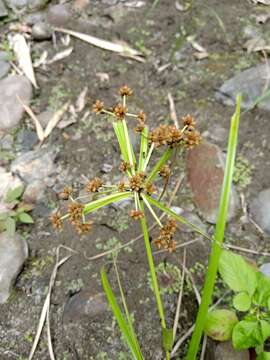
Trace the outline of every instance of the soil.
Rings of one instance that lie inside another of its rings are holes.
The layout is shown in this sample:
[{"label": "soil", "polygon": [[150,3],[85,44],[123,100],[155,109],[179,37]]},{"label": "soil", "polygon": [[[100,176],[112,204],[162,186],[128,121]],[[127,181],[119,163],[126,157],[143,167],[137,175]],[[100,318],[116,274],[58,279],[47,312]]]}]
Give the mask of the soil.
[{"label": "soil", "polygon": [[[259,53],[248,54],[243,48],[245,26],[263,26],[264,31],[270,31],[270,24],[256,25],[253,15],[259,10],[247,1],[194,0],[189,10],[182,12],[176,10],[174,1],[159,1],[153,9],[149,0],[144,7],[133,9],[121,6],[121,10],[100,1],[94,1],[67,26],[71,29],[106,39],[120,39],[146,52],[146,63],[140,63],[94,47],[79,40],[72,39],[73,52],[70,56],[49,66],[46,71],[37,67],[36,72],[39,88],[33,102],[33,109],[37,113],[44,111],[56,101],[55,107],[69,98],[73,103],[84,87],[88,86],[89,105],[96,99],[104,100],[109,106],[117,101],[116,93],[121,85],[127,84],[135,91],[129,109],[139,110],[143,108],[152,127],[170,119],[167,95],[171,93],[175,101],[178,117],[190,113],[195,115],[201,132],[209,135],[214,127],[219,126],[228,131],[233,108],[223,106],[215,100],[215,91],[223,82],[237,72],[263,61]],[[122,341],[117,325],[110,311],[104,311],[101,315],[89,314],[78,321],[66,321],[63,315],[68,300],[82,289],[90,290],[94,294],[102,292],[100,277],[101,266],[107,267],[113,288],[117,290],[117,283],[109,256],[93,261],[86,259],[113,246],[115,241],[125,243],[140,234],[139,226],[130,222],[127,215],[129,207],[110,206],[95,215],[93,231],[88,235],[79,238],[67,225],[60,234],[53,232],[48,217],[51,209],[59,205],[54,190],[47,192],[47,207],[41,206],[34,211],[35,225],[25,235],[29,243],[30,258],[19,277],[9,301],[0,307],[0,359],[27,359],[36,332],[50,277],[55,261],[55,250],[61,243],[77,252],[59,269],[53,293],[50,310],[52,339],[56,358],[60,360],[73,360],[129,359],[129,353]],[[47,141],[49,146],[54,146],[60,149],[57,161],[67,176],[67,184],[79,189],[85,177],[101,176],[110,181],[118,180],[119,153],[110,123],[91,114],[83,121],[79,121],[63,130],[55,130]],[[142,238],[118,254],[118,267],[130,310],[134,316],[135,326],[145,359],[154,360],[162,359],[160,327],[153,294],[148,284],[148,266]],[[247,159],[253,167],[251,184],[242,191],[248,203],[260,190],[269,187],[269,158],[270,146],[268,140],[270,132],[269,114],[255,109],[244,114],[241,119],[239,143],[239,153]],[[240,221],[242,210],[227,229],[226,237],[235,244],[252,249],[268,251],[270,246],[266,237],[261,237],[252,224],[244,224]],[[210,245],[202,239],[187,247],[187,265],[193,272],[195,281],[199,289],[202,283]],[[178,329],[177,338],[181,337],[195,321],[197,304],[192,288],[186,286]],[[172,205],[195,211],[188,185],[185,178]],[[167,323],[173,325],[178,294],[163,294]],[[156,264],[165,261],[181,268],[184,249],[180,248],[174,254],[162,253],[155,257]],[[196,41],[208,50],[209,57],[198,61],[194,56],[195,50],[186,40],[187,35],[196,36]],[[169,191],[164,200],[168,199],[180,175],[185,171],[183,156],[178,159]],[[35,358],[41,360],[49,359],[46,334],[44,330]],[[44,41],[33,45],[36,56],[46,49],[51,54],[55,53],[52,42]],[[197,234],[183,232],[180,227],[176,236],[179,243],[198,238]],[[113,165],[113,171],[104,175],[101,170],[104,163]],[[187,348],[185,343],[178,352],[177,359],[183,359]],[[108,73],[110,82],[100,80],[96,73]],[[227,141],[225,137],[217,142],[225,150]],[[217,290],[214,300],[220,297],[224,291],[222,287]],[[213,233],[213,226],[205,224],[209,233]],[[170,65],[161,72],[161,65]],[[60,36],[58,32],[56,38],[58,45]]]}]

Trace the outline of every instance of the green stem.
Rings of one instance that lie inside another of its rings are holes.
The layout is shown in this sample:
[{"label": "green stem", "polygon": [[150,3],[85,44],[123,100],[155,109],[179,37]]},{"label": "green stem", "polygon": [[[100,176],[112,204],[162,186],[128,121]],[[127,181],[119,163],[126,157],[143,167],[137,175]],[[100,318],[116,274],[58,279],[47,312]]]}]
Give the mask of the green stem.
[{"label": "green stem", "polygon": [[239,120],[240,120],[240,112],[241,96],[237,96],[237,104],[236,111],[232,118],[228,146],[228,150],[226,164],[219,209],[218,219],[216,225],[214,238],[215,240],[212,246],[208,267],[204,284],[203,293],[195,325],[195,327],[189,347],[186,360],[195,360],[198,352],[208,310],[212,300],[212,294],[213,294],[218,267],[219,260],[222,250],[221,246],[223,242],[229,204],[231,186],[233,177],[233,173],[235,158],[237,144]]},{"label": "green stem", "polygon": [[156,164],[150,174],[146,180],[146,183],[151,182],[153,181],[160,170],[164,164],[168,161],[172,154],[173,150],[170,146],[163,154],[162,156]]},{"label": "green stem", "polygon": [[[156,299],[157,305],[158,310],[160,318],[162,328],[166,330],[166,323],[164,313],[163,306],[159,289],[159,287],[153,257],[149,237],[148,229],[145,217],[144,217],[140,220],[141,222],[142,232],[143,232],[145,244],[146,251],[151,277],[152,285]],[[142,200],[141,199],[139,203],[140,207],[140,211],[144,211],[144,205]],[[166,351],[166,359],[170,360],[170,356],[168,351]]]}]

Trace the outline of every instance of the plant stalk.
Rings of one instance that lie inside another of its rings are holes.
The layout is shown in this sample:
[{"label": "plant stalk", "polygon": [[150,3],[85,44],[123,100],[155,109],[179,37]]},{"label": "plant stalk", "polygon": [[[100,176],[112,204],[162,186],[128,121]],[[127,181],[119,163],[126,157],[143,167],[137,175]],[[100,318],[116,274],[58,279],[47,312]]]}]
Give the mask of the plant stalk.
[{"label": "plant stalk", "polygon": [[[144,217],[139,221],[141,221],[142,233],[143,231],[144,238],[147,257],[151,276],[152,286],[156,299],[157,306],[160,318],[160,320],[162,328],[166,329],[166,323],[165,319],[163,306],[159,289],[159,287],[156,273],[155,266],[150,243],[148,229],[145,217]],[[140,207],[140,211],[144,211],[144,205],[142,200],[141,199],[139,203]],[[166,351],[166,360],[170,360],[170,356],[168,351]]]}]

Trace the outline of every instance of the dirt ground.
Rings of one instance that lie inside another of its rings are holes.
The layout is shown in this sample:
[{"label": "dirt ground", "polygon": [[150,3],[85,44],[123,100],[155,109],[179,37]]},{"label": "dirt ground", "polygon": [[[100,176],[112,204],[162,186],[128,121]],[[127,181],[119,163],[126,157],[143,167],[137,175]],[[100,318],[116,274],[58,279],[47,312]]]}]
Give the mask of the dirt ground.
[{"label": "dirt ground", "polygon": [[[151,127],[170,119],[167,95],[171,93],[175,101],[178,117],[191,113],[196,117],[200,131],[209,135],[218,126],[228,130],[233,109],[216,102],[215,90],[237,72],[264,61],[260,53],[248,53],[243,49],[244,30],[247,26],[262,26],[265,32],[270,31],[270,23],[257,25],[253,16],[258,9],[248,1],[194,0],[188,11],[176,11],[175,1],[160,1],[151,9],[151,1],[147,0],[145,6],[134,9],[105,4],[101,1],[90,1],[86,11],[76,13],[73,20],[68,24],[69,28],[106,39],[120,39],[146,53],[146,62],[142,63],[107,52],[75,39],[71,40],[74,50],[70,56],[49,66],[47,71],[37,68],[36,73],[40,87],[34,96],[33,107],[36,113],[46,110],[50,101],[63,102],[68,99],[74,101],[85,86],[89,89],[89,105],[96,99],[104,100],[109,105],[115,103],[117,90],[122,84],[128,84],[134,91],[134,96],[130,103],[130,109],[144,109]],[[35,225],[26,235],[30,250],[30,258],[19,277],[12,295],[8,302],[0,307],[0,359],[27,359],[35,334],[55,259],[55,250],[61,244],[78,251],[59,269],[52,298],[51,311],[51,329],[56,358],[60,360],[109,360],[129,359],[128,350],[123,344],[117,325],[110,311],[95,314],[94,309],[90,314],[65,316],[70,299],[81,290],[94,295],[101,292],[100,267],[111,262],[109,256],[91,262],[87,258],[112,247],[116,242],[124,243],[140,234],[140,228],[133,224],[129,227],[127,207],[110,206],[96,215],[93,231],[88,236],[78,237],[67,225],[62,233],[58,234],[52,230],[48,217],[51,210],[59,204],[54,190],[47,190],[47,207],[43,205],[34,210]],[[102,176],[110,181],[118,179],[119,153],[110,123],[91,114],[83,122],[79,121],[63,130],[55,130],[47,141],[49,145],[58,148],[57,164],[62,168],[67,185],[73,184],[78,190],[82,185],[84,177]],[[152,292],[147,281],[148,266],[142,239],[119,253],[118,267],[131,311],[134,315],[136,331],[146,359],[153,360],[162,359],[159,323]],[[255,109],[244,114],[241,119],[239,153],[246,158],[253,167],[251,184],[242,191],[248,203],[256,193],[269,185],[269,143],[270,125],[268,113]],[[241,210],[226,231],[227,239],[236,244],[252,249],[267,251],[270,247],[266,237],[262,238],[251,223],[244,225],[240,222]],[[187,247],[187,265],[193,272],[196,284],[200,289],[210,244],[202,240]],[[184,295],[177,336],[181,337],[193,323],[196,315],[196,299],[192,289],[187,286]],[[185,177],[172,205],[187,209],[193,209],[192,198]],[[169,325],[173,323],[178,294],[165,291],[164,295],[166,319]],[[156,263],[166,262],[181,267],[183,252],[181,248],[171,255],[166,253],[155,256]],[[197,60],[194,55],[196,51],[186,39],[188,35],[194,35],[197,42],[207,49],[209,56],[202,60]],[[45,330],[35,357],[40,360],[49,360]],[[180,175],[185,171],[184,156],[178,160],[167,199]],[[51,54],[55,53],[51,40],[34,44],[35,54],[40,54],[45,49]],[[177,239],[179,243],[198,238],[197,234],[178,230]],[[113,170],[107,174],[102,173],[103,164],[113,165]],[[187,343],[178,352],[178,359],[184,359]],[[226,136],[216,142],[221,148],[226,149]],[[107,73],[110,81],[101,81],[97,73]],[[113,287],[117,288],[114,272],[109,271]],[[213,234],[213,226],[205,223],[206,231]],[[224,291],[221,287],[216,294],[217,299]],[[169,64],[167,68],[161,69],[164,64]]]}]

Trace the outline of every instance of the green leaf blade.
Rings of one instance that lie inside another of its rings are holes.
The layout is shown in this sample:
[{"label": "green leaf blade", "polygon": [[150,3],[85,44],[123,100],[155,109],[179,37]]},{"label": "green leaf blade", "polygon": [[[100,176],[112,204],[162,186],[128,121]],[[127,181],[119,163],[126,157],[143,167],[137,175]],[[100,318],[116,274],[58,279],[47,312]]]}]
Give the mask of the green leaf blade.
[{"label": "green leaf blade", "polygon": [[223,250],[219,261],[219,272],[222,278],[227,285],[233,290],[237,292],[247,292],[251,296],[253,295],[256,289],[257,283],[256,272],[254,268],[245,261],[243,257],[230,251]]},{"label": "green leaf blade", "polygon": [[18,220],[19,218],[20,222],[27,224],[33,224],[34,222],[32,217],[28,214],[24,212],[20,213],[18,216]]},{"label": "green leaf blade", "polygon": [[22,196],[24,190],[24,186],[22,185],[21,185],[17,187],[9,190],[7,193],[5,200],[8,203],[10,203],[16,200]]}]

